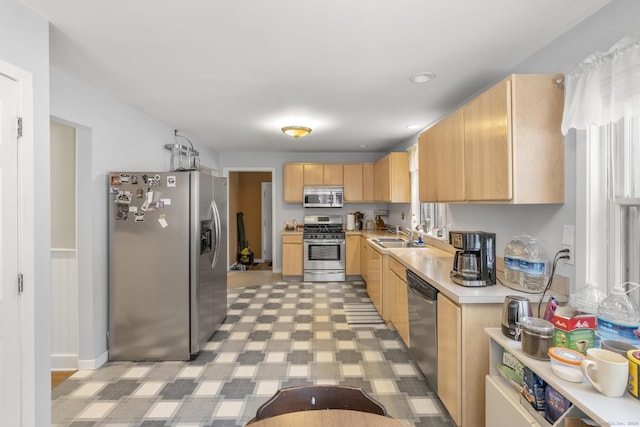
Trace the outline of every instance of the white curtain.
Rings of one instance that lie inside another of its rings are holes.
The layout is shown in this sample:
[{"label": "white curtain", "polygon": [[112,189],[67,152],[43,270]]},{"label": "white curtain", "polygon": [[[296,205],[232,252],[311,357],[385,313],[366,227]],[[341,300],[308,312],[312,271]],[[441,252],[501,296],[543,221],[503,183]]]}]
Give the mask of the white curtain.
[{"label": "white curtain", "polygon": [[640,115],[640,33],[627,36],[614,45],[608,52],[594,54],[585,59],[575,70],[565,76],[565,100],[562,131],[565,136],[571,127],[582,131],[592,125],[599,126],[616,122],[624,116],[636,117]]}]

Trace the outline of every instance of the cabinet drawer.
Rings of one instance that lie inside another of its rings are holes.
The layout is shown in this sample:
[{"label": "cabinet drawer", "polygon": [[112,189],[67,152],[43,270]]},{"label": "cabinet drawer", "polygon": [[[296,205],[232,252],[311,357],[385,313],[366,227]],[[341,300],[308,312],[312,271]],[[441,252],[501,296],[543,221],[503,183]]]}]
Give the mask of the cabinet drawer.
[{"label": "cabinet drawer", "polygon": [[302,235],[283,235],[282,238],[282,243],[286,243],[301,244],[303,243],[303,239]]},{"label": "cabinet drawer", "polygon": [[394,258],[390,257],[389,265],[391,270],[395,272],[403,281],[406,281],[406,267]]}]

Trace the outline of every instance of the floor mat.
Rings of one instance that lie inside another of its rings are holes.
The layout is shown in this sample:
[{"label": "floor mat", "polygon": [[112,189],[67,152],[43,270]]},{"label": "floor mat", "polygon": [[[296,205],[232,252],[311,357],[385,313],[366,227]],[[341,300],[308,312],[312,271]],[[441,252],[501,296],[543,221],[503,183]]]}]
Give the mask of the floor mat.
[{"label": "floor mat", "polygon": [[381,317],[373,304],[368,302],[366,303],[345,303],[344,308],[347,324],[352,327],[365,327],[386,328],[385,322]]}]

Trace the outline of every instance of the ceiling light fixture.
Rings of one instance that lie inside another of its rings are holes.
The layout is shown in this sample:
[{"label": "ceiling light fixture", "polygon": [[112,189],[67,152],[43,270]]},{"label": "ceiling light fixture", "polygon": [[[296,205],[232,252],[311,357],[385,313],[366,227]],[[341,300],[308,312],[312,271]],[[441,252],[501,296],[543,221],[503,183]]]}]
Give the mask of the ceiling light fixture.
[{"label": "ceiling light fixture", "polygon": [[419,129],[423,126],[414,124],[412,125],[406,125],[407,129]]},{"label": "ceiling light fixture", "polygon": [[312,129],[307,127],[299,126],[286,126],[282,128],[281,129],[284,134],[297,138],[303,137],[311,133]]},{"label": "ceiling light fixture", "polygon": [[417,84],[424,83],[428,82],[432,80],[436,77],[436,74],[432,72],[420,72],[415,74],[409,78],[410,81]]}]

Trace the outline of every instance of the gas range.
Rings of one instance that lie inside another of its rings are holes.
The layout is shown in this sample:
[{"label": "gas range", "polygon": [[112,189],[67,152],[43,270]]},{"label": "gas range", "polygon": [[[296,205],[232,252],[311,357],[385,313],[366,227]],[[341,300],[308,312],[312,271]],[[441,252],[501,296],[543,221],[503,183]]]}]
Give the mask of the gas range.
[{"label": "gas range", "polygon": [[304,260],[304,281],[344,281],[346,277],[346,241],[341,216],[334,215],[330,216],[304,216],[303,240]]},{"label": "gas range", "polygon": [[318,240],[322,240],[345,239],[345,232],[343,228],[342,220],[342,216],[333,215],[331,216],[305,216],[304,220],[303,239]]}]

